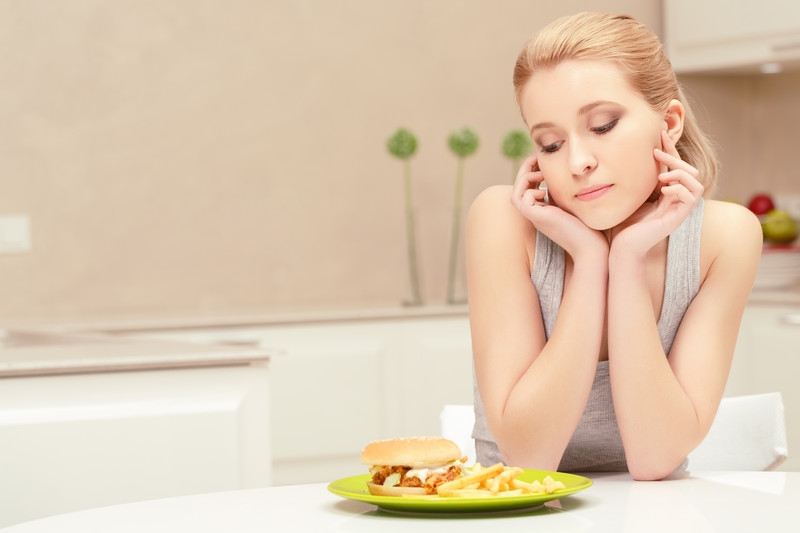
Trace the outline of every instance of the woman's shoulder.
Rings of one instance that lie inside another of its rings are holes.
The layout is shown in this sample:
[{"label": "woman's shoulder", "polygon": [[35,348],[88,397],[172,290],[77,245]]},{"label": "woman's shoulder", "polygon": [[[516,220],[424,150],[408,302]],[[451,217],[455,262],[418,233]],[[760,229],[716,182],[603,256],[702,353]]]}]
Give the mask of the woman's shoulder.
[{"label": "woman's shoulder", "polygon": [[508,185],[494,185],[482,190],[475,199],[470,210],[482,212],[486,210],[490,210],[494,212],[498,210],[506,210],[513,207],[510,201],[511,199],[512,186]]},{"label": "woman's shoulder", "polygon": [[497,185],[486,188],[476,197],[471,206],[467,218],[467,235],[468,241],[479,243],[484,242],[491,242],[500,249],[513,250],[523,246],[532,254],[535,244],[536,231],[531,222],[521,215],[511,202],[512,187],[507,185]]},{"label": "woman's shoulder", "polygon": [[717,261],[733,261],[748,258],[758,258],[761,252],[763,236],[759,220],[750,210],[739,204],[730,201],[704,200],[703,224],[701,237],[703,254],[708,265]]},{"label": "woman's shoulder", "polygon": [[724,238],[727,236],[734,239],[740,238],[749,239],[757,237],[760,241],[761,227],[757,217],[746,207],[731,201],[705,200],[704,205],[703,232],[708,231],[712,237]]},{"label": "woman's shoulder", "polygon": [[483,224],[494,226],[501,226],[511,230],[535,233],[532,223],[521,215],[511,202],[512,187],[508,185],[495,185],[487,188],[480,192],[471,205],[468,216],[468,220],[476,220]]}]

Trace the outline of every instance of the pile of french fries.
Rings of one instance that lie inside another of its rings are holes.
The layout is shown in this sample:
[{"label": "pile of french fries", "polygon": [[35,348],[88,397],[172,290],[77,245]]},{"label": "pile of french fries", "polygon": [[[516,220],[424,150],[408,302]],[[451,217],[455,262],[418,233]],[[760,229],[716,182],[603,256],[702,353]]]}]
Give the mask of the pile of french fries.
[{"label": "pile of french fries", "polygon": [[442,484],[437,489],[438,495],[442,497],[497,497],[545,493],[549,494],[566,487],[562,482],[553,480],[548,474],[541,483],[537,480],[530,483],[515,479],[523,473],[523,469],[518,467],[506,467],[502,462],[489,467],[482,467],[480,463],[476,463],[469,474]]}]

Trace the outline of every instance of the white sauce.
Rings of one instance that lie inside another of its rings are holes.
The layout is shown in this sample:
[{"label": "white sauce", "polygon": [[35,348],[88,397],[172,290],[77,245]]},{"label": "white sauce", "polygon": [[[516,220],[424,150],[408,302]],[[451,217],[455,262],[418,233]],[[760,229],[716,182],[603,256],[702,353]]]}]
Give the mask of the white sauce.
[{"label": "white sauce", "polygon": [[459,466],[462,464],[457,459],[451,462],[439,465],[422,465],[412,469],[407,472],[406,477],[415,477],[419,478],[421,482],[425,482],[429,476],[435,473],[443,473],[447,471],[450,466]]}]

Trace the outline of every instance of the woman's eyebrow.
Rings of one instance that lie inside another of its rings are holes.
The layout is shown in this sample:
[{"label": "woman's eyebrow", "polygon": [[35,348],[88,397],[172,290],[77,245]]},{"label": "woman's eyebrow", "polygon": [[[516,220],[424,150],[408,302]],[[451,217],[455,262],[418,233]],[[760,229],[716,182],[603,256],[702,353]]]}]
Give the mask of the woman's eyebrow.
[{"label": "woman's eyebrow", "polygon": [[531,127],[530,132],[532,136],[534,132],[534,131],[540,129],[554,127],[555,125],[551,122],[541,122]]},{"label": "woman's eyebrow", "polygon": [[602,105],[609,104],[614,104],[614,102],[602,100],[601,101],[597,101],[587,104],[583,106],[579,109],[578,115],[583,115],[587,114],[595,108]]},{"label": "woman's eyebrow", "polygon": [[[578,116],[581,116],[587,114],[595,108],[602,105],[609,104],[614,104],[614,102],[603,100],[592,102],[581,107],[578,111]],[[542,122],[534,125],[529,129],[532,136],[534,132],[539,129],[554,127],[555,125],[551,122]]]}]

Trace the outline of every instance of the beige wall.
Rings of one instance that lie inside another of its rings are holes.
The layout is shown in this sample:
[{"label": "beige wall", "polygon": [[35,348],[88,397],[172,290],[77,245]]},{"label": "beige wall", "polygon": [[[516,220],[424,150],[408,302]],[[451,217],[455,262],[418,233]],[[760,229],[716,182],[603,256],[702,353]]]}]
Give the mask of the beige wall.
[{"label": "beige wall", "polygon": [[[529,35],[557,16],[599,6],[590,0],[557,2],[438,0],[375,1],[71,0],[0,1],[0,214],[26,213],[32,218],[33,250],[30,254],[0,256],[0,321],[183,314],[194,315],[320,308],[397,306],[408,294],[401,165],[385,153],[385,139],[398,126],[410,127],[421,143],[412,162],[423,295],[427,304],[444,304],[456,158],[446,148],[447,133],[465,124],[477,130],[482,140],[480,151],[466,162],[465,207],[487,185],[510,182],[511,165],[498,151],[503,134],[521,125],[509,81],[515,55]],[[794,130],[774,101],[797,93],[798,77],[781,80],[695,78],[690,85],[700,96],[713,95],[709,121],[726,146],[725,166],[736,171],[736,195],[748,188],[753,173],[788,187],[793,183],[788,173],[777,177],[794,148],[785,142],[765,167],[752,142],[767,150]],[[660,3],[632,0],[602,1],[603,10],[628,12],[660,33]],[[457,288],[464,295],[463,242]]]},{"label": "beige wall", "polygon": [[775,75],[725,76],[680,76],[681,81],[696,104],[698,117],[717,145],[721,161],[722,169],[717,197],[737,200],[744,203],[756,192],[768,192],[780,200],[783,195],[800,195],[800,177],[795,159],[800,145],[800,135],[796,126],[800,123],[800,72],[789,72]]}]

